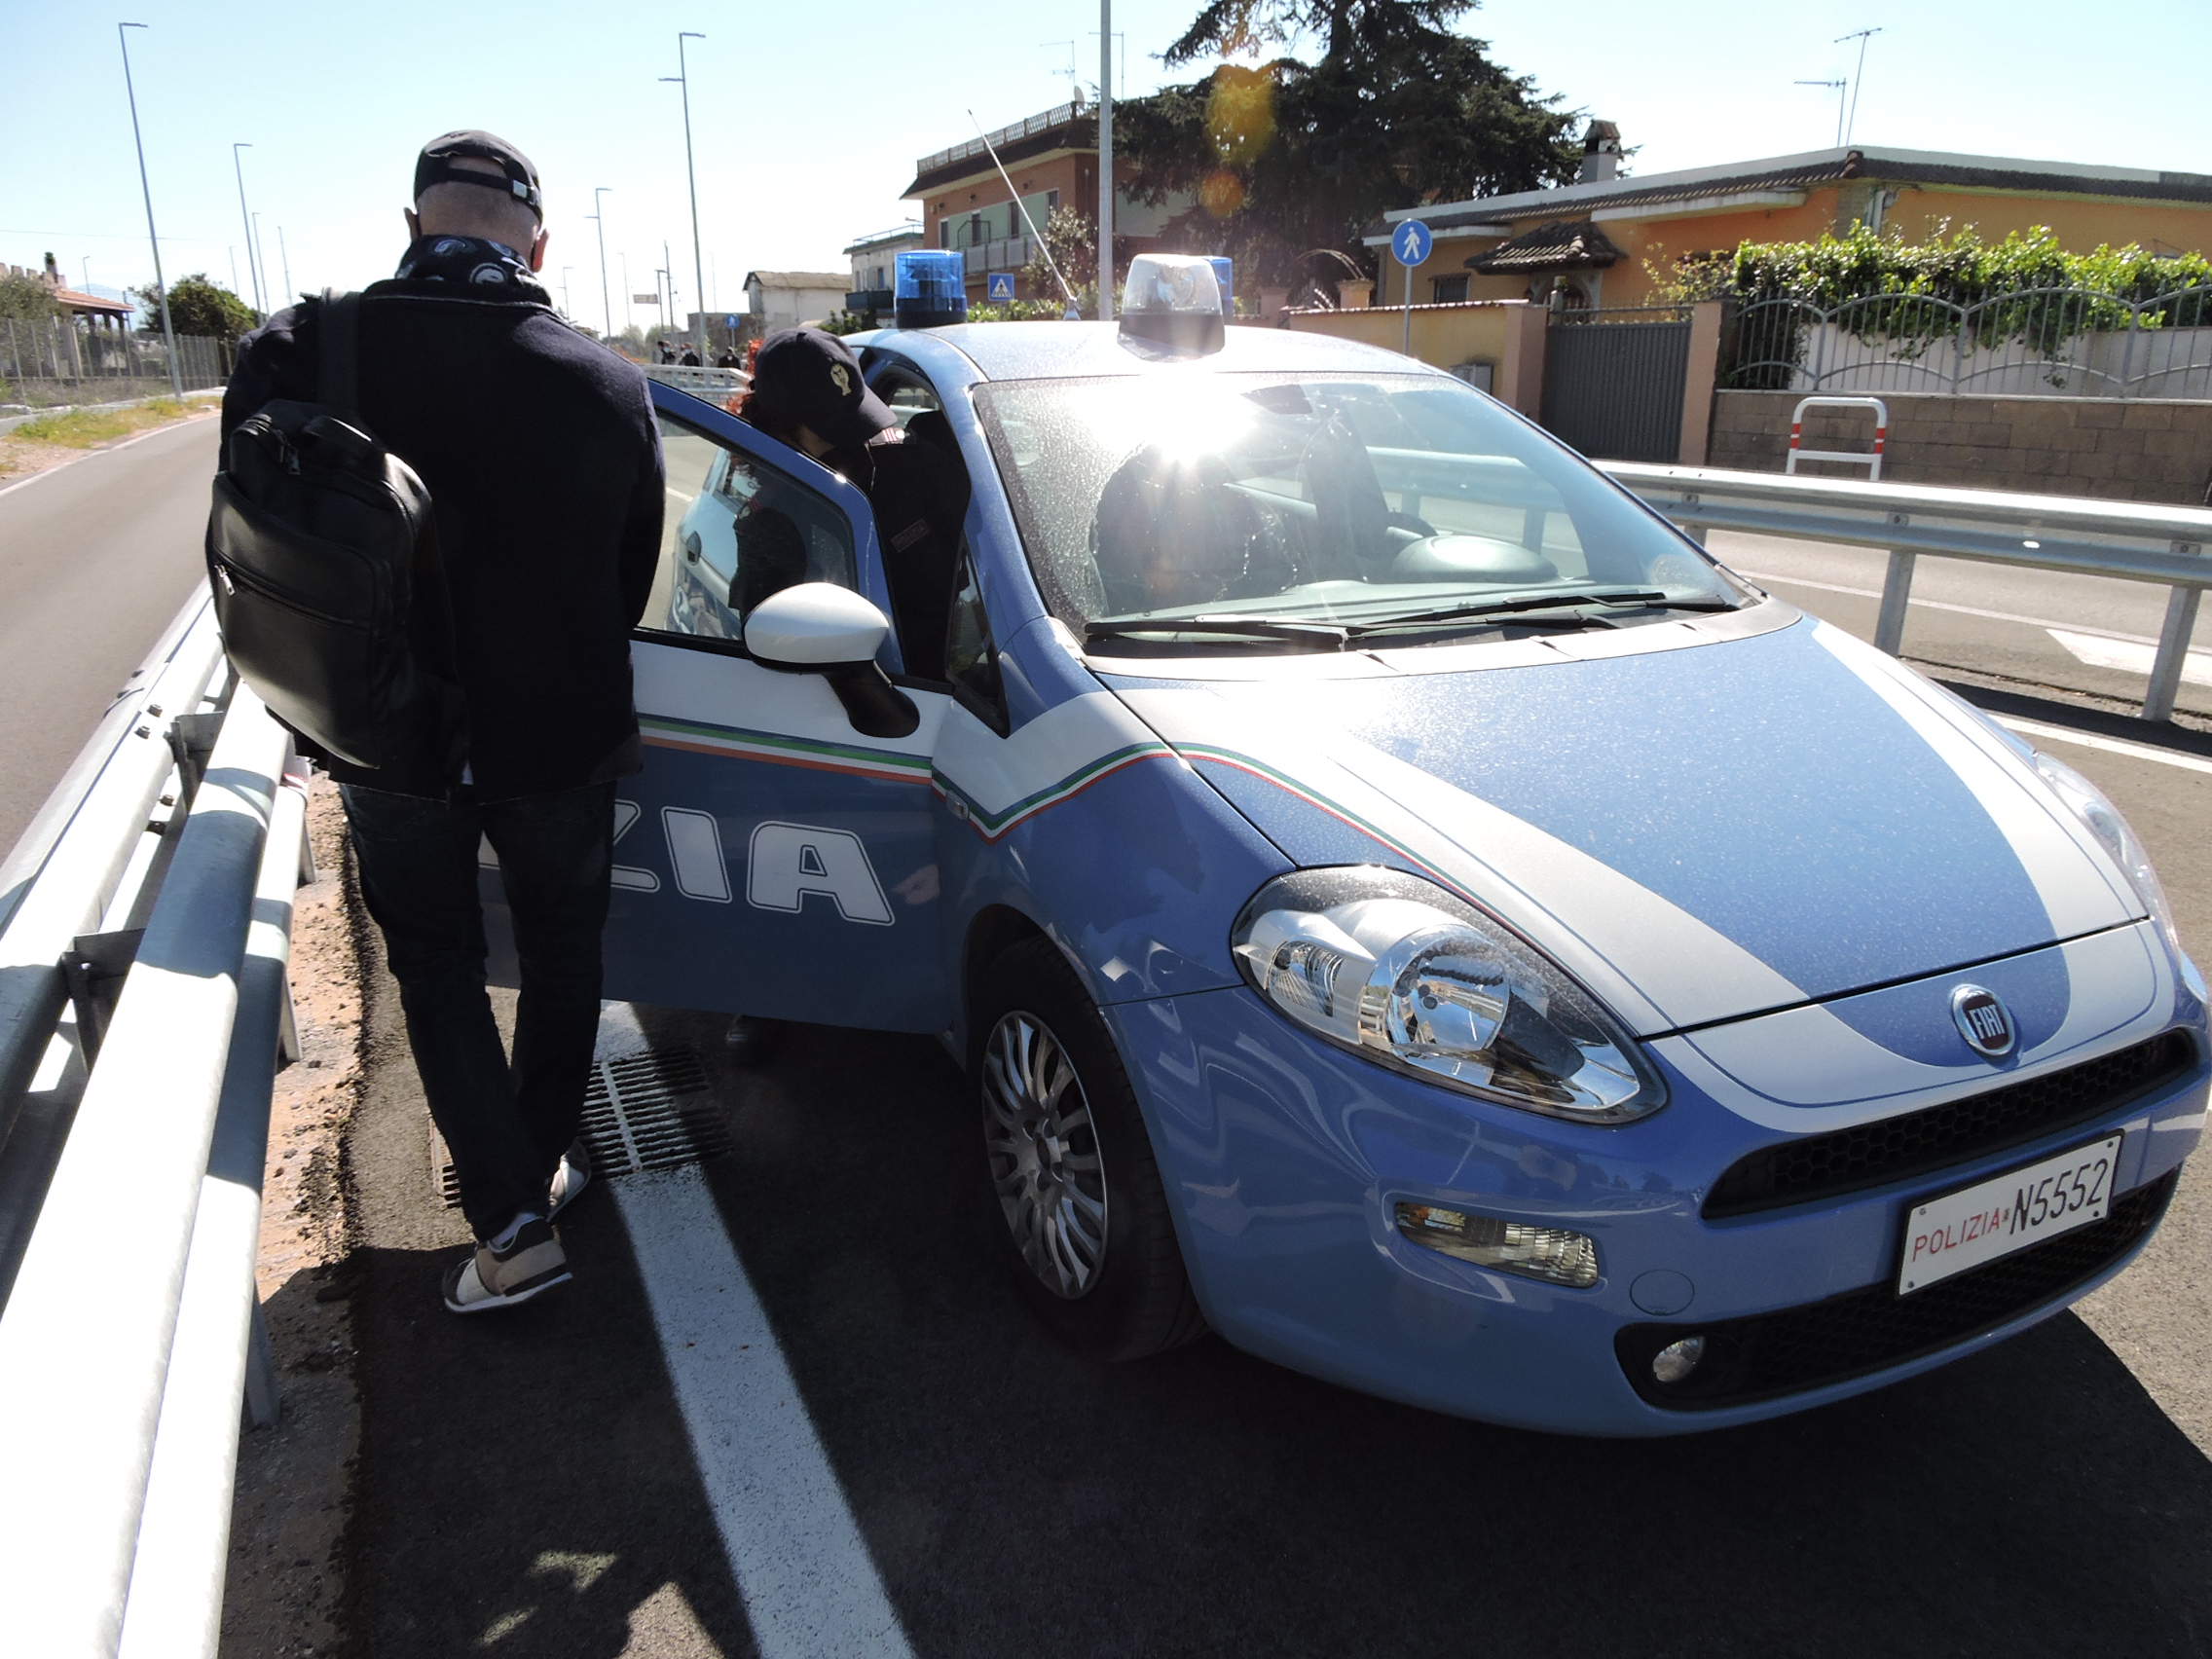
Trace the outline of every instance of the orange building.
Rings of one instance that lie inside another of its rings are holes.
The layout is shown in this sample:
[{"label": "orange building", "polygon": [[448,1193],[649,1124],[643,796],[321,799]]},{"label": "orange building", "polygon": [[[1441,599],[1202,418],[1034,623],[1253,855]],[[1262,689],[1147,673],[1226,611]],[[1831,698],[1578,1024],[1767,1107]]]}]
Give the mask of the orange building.
[{"label": "orange building", "polygon": [[2045,225],[2070,252],[2133,242],[2157,254],[2212,250],[2212,176],[2013,159],[1855,147],[1641,176],[1619,176],[1620,138],[1612,123],[1593,122],[1580,177],[1573,185],[1393,210],[1363,239],[1376,250],[1382,277],[1374,304],[1403,305],[1408,274],[1388,254],[1393,223],[1419,217],[1435,233],[1435,252],[1411,274],[1414,304],[1544,297],[1564,286],[1568,305],[1620,307],[1645,303],[1656,273],[1665,277],[1682,254],[1731,250],[1743,242],[1800,241],[1862,224],[1916,242],[1972,228],[1987,241]]},{"label": "orange building", "polygon": [[[983,140],[978,136],[920,159],[904,199],[920,203],[921,246],[964,252],[969,302],[983,303],[988,273],[1019,272],[1035,255],[1035,242]],[[1077,100],[993,131],[989,137],[1031,221],[1041,232],[1053,209],[1064,205],[1093,215],[1097,200],[1097,106]],[[1174,203],[1155,208],[1132,203],[1121,194],[1134,169],[1116,161],[1115,260],[1118,266],[1156,245],[1159,232],[1180,208]],[[1016,290],[1021,299],[1058,298],[1033,291],[1021,281]]]}]

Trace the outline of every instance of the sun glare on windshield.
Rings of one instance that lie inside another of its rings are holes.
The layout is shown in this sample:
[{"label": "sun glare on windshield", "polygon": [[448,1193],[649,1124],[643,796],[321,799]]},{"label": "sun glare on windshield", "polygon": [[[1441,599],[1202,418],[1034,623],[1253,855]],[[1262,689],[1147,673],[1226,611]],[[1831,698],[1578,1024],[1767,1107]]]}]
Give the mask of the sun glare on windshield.
[{"label": "sun glare on windshield", "polygon": [[1641,608],[1729,607],[1745,597],[1697,551],[1570,453],[1459,384],[1422,376],[1306,378],[1220,374],[1203,380],[1157,377],[995,383],[977,393],[1035,571],[1055,613],[1078,629],[1194,619],[1233,610],[1238,616],[1364,628],[1515,598],[1514,615],[1539,614],[1547,595],[1569,608],[1579,593],[1618,608],[1623,594],[1639,595]]}]

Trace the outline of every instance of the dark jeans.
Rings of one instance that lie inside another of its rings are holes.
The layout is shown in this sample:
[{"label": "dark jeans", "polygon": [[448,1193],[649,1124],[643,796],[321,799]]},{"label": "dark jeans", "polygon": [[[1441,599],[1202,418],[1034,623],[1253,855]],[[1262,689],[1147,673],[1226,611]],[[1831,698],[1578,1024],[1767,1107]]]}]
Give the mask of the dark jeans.
[{"label": "dark jeans", "polygon": [[[454,1158],[464,1214],[479,1238],[495,1235],[524,1209],[545,1212],[549,1180],[578,1131],[601,1011],[602,942],[610,888],[613,784],[482,804],[465,789],[450,803],[348,785],[343,791],[366,903],[384,936],[389,968],[399,984],[409,1040],[431,1114]],[[520,963],[520,990],[511,1065],[503,1050],[485,988],[487,947],[477,883],[480,836],[498,853]]]}]

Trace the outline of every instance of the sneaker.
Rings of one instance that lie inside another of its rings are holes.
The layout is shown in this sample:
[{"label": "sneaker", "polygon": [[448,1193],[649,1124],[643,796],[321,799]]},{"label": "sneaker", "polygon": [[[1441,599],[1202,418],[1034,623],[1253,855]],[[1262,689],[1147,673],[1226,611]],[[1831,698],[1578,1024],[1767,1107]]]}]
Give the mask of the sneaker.
[{"label": "sneaker", "polygon": [[533,1217],[517,1229],[503,1251],[482,1241],[471,1254],[447,1272],[443,1283],[444,1306],[452,1312],[468,1313],[519,1304],[571,1277],[559,1237],[547,1221]]},{"label": "sneaker", "polygon": [[579,1137],[564,1156],[550,1183],[548,1220],[556,1218],[590,1183],[593,1173],[589,1154],[584,1142]]}]

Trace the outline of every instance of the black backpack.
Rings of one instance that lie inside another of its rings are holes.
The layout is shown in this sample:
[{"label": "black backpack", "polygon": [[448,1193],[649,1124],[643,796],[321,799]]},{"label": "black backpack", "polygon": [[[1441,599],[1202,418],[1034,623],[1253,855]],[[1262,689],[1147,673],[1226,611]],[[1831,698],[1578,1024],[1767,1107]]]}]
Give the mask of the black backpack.
[{"label": "black backpack", "polygon": [[459,781],[465,758],[467,717],[455,666],[450,609],[429,493],[416,473],[357,424],[358,294],[326,294],[319,301],[319,403],[272,400],[231,433],[215,483],[205,551],[218,624],[231,663],[276,718],[325,757],[376,774],[372,784],[410,793],[442,793]]}]

